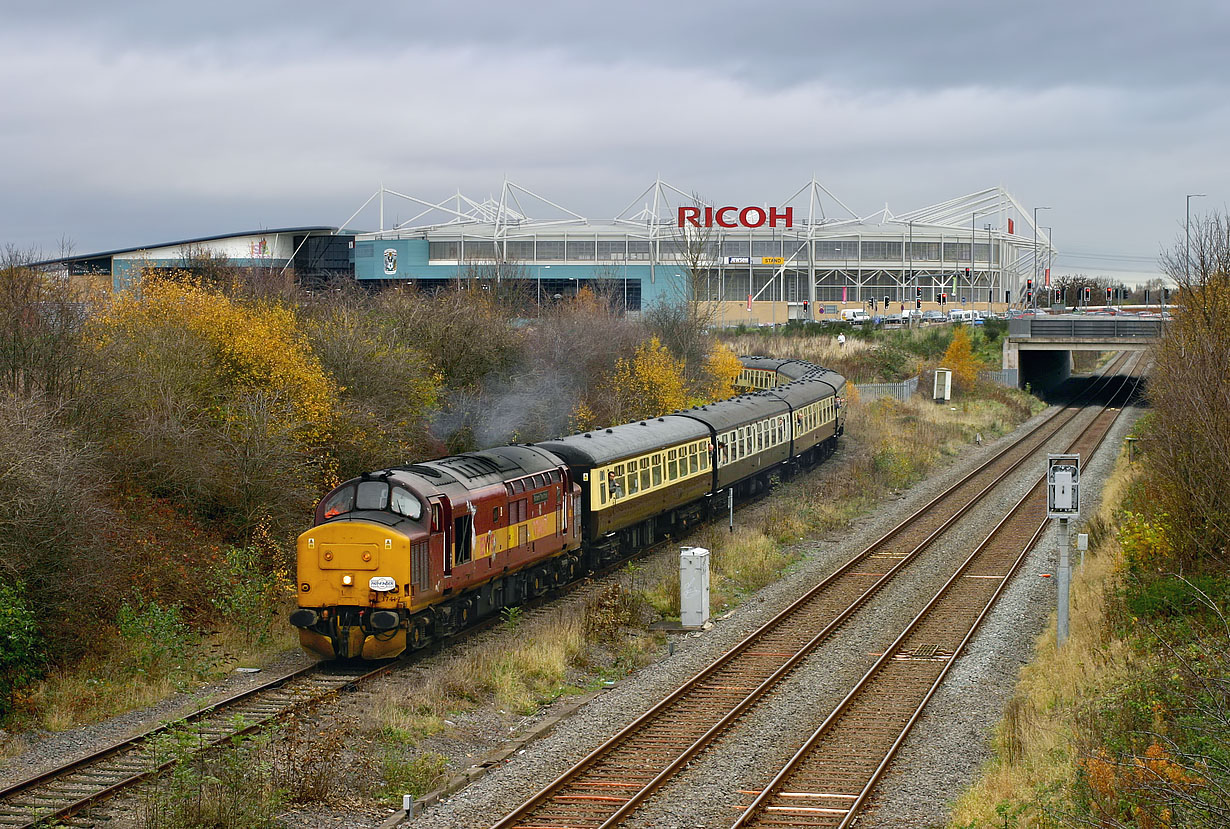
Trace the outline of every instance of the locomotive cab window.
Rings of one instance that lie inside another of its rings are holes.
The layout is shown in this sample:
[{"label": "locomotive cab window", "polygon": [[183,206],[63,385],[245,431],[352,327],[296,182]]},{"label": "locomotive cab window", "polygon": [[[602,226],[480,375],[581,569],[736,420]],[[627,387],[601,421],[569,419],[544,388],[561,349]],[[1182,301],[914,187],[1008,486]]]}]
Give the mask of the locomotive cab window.
[{"label": "locomotive cab window", "polygon": [[353,509],[355,493],[354,486],[346,486],[336,491],[325,500],[322,513],[324,520],[349,512]]},{"label": "locomotive cab window", "polygon": [[405,488],[395,485],[392,489],[392,494],[390,507],[392,511],[416,521],[422,517],[422,506],[418,499]]},{"label": "locomotive cab window", "polygon": [[358,485],[355,503],[355,510],[383,510],[388,506],[389,490],[388,484],[381,481],[365,481]]}]

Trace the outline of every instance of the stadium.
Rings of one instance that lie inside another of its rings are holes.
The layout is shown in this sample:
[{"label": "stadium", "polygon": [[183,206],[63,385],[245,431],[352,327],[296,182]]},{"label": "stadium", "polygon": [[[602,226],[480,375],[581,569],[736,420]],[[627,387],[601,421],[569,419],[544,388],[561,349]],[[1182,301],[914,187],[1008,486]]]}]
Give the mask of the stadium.
[{"label": "stadium", "polygon": [[[1046,230],[1034,226],[1030,212],[999,186],[896,215],[887,208],[861,217],[814,178],[782,201],[758,206],[714,204],[658,179],[610,219],[592,220],[507,180],[497,196],[479,201],[459,193],[438,202],[381,187],[339,228],[321,226],[250,231],[55,260],[75,273],[110,274],[113,290],[124,290],[142,268],[187,267],[202,251],[241,266],[290,270],[304,283],[339,274],[369,285],[412,283],[433,290],[457,282],[518,291],[542,305],[591,287],[631,313],[661,301],[710,300],[725,323],[770,323],[835,315],[847,307],[901,307],[1002,309],[1025,302],[1029,289],[1049,283],[1049,264],[1055,253]],[[378,229],[361,232],[349,226],[359,217],[378,212]],[[385,215],[411,213],[408,219],[386,223]]]}]

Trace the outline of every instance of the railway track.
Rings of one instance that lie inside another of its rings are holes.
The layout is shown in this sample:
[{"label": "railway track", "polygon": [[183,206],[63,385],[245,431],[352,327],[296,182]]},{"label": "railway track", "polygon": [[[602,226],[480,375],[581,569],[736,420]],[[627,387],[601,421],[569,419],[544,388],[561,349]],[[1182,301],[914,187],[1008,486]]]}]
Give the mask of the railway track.
[{"label": "railway track", "polygon": [[[1007,514],[762,791],[742,793],[754,797],[731,827],[832,827],[842,829],[851,825],[926,705],[995,602],[1046,528],[1046,482],[1043,476]],[[1088,458],[1096,450],[1120,413],[1112,399],[1065,450]],[[1130,380],[1121,394],[1130,395]]]},{"label": "railway track", "polygon": [[[774,687],[889,581],[925,552],[937,538],[1008,475],[1045,446],[1046,442],[1082,411],[1074,404],[1057,412],[883,536],[709,666],[494,825],[493,829],[567,829],[616,826],[638,808],[644,801]],[[1129,358],[1124,354],[1108,369],[1107,376],[1123,367]]]},{"label": "railway track", "polygon": [[[177,724],[165,724],[81,758],[0,790],[0,825],[3,829],[63,824],[90,807],[170,767],[174,761],[159,756],[156,738]],[[351,670],[335,666],[311,665],[200,709],[178,722],[190,724],[203,750],[220,745],[232,737],[254,731],[311,702],[352,687],[391,670],[393,665],[359,667]]]}]

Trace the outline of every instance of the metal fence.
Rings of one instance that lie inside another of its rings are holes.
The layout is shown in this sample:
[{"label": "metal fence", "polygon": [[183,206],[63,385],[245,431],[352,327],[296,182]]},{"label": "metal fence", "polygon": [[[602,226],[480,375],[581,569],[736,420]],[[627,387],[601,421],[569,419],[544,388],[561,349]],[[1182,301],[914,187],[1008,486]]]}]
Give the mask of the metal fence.
[{"label": "metal fence", "polygon": [[1019,369],[1002,369],[1000,370],[989,370],[980,372],[979,376],[982,380],[1013,388],[1018,387],[1019,379]]},{"label": "metal fence", "polygon": [[897,383],[865,384],[856,384],[855,387],[862,402],[868,402],[884,397],[890,397],[904,401],[916,394],[920,378],[916,376],[905,381]]}]

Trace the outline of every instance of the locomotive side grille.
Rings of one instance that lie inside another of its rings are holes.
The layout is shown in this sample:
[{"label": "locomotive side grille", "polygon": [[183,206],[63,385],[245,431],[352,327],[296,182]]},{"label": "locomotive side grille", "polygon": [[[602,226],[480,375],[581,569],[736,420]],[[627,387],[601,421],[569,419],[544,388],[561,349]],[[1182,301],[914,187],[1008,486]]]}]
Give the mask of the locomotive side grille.
[{"label": "locomotive side grille", "polygon": [[411,579],[413,587],[417,591],[427,590],[428,586],[429,573],[428,564],[428,541],[421,541],[412,545],[411,558]]}]

